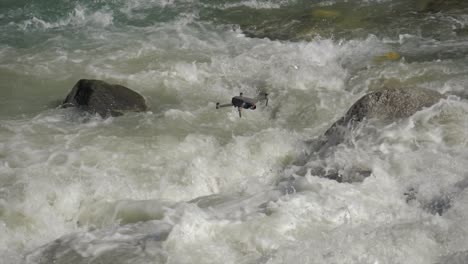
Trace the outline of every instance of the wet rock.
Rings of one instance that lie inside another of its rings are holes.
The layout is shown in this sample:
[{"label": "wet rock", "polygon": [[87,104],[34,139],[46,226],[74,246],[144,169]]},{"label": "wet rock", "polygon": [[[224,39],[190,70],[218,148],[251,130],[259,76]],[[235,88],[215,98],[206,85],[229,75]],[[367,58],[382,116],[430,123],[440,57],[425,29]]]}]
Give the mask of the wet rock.
[{"label": "wet rock", "polygon": [[404,194],[407,204],[417,200],[420,204],[422,209],[431,214],[436,215],[442,215],[448,210],[452,207],[453,194],[445,194],[437,195],[429,199],[418,198],[418,194],[417,190],[413,188],[409,188]]},{"label": "wet rock", "polygon": [[420,0],[420,5],[423,7],[421,11],[426,12],[439,12],[452,9],[462,8],[468,6],[466,0]]},{"label": "wet rock", "polygon": [[[446,97],[436,91],[420,88],[404,88],[394,87],[392,88],[386,88],[366,94],[353,104],[343,117],[336,122],[326,131],[324,135],[308,142],[308,151],[297,160],[294,165],[301,168],[294,173],[302,177],[307,173],[316,176],[333,180],[340,182],[361,182],[371,175],[372,171],[368,168],[350,168],[346,169],[335,166],[334,170],[326,170],[323,168],[330,168],[330,164],[319,162],[320,166],[306,166],[306,164],[317,163],[317,161],[324,161],[328,156],[333,155],[336,146],[345,141],[347,137],[359,124],[363,124],[360,128],[364,135],[377,133],[378,127],[372,126],[366,126],[362,121],[369,119],[383,124],[395,121],[403,118],[407,118],[426,107],[429,107]],[[434,202],[432,210],[438,213],[446,209],[445,204]]]},{"label": "wet rock", "polygon": [[321,161],[321,165],[315,164],[305,164],[300,166],[296,166],[286,173],[284,178],[279,181],[278,186],[282,185],[286,181],[292,184],[296,181],[297,177],[304,178],[308,176],[312,176],[336,181],[340,183],[352,183],[363,182],[367,178],[372,175],[372,170],[361,166],[352,166],[348,168],[344,168],[339,166],[332,168],[327,166],[326,162]]},{"label": "wet rock", "polygon": [[444,196],[436,197],[431,200],[425,204],[423,205],[423,209],[434,215],[438,214],[439,215],[443,215],[446,211],[452,207],[452,202],[451,197],[450,197],[446,195]]},{"label": "wet rock", "polygon": [[386,36],[395,34],[394,30],[401,27],[400,23],[408,18],[415,19],[411,1],[398,1],[390,5],[386,3],[361,4],[355,1],[338,1],[325,7],[313,1],[305,1],[292,6],[283,7],[275,9],[237,8],[229,8],[214,15],[217,22],[238,25],[246,36],[257,38],[268,38],[272,40],[305,41],[311,41],[319,37],[337,39],[344,39],[367,38],[370,32],[378,36]]},{"label": "wet rock", "polygon": [[326,178],[332,180],[334,180],[340,183],[344,182],[347,183],[361,182],[363,181],[372,174],[372,170],[352,170],[352,171],[345,173],[336,172],[324,175],[318,177]]},{"label": "wet rock", "polygon": [[212,20],[229,25],[237,25],[247,37],[258,38],[267,38],[272,40],[295,41],[312,41],[319,37],[339,40],[344,39],[367,39],[371,34],[381,38],[401,34],[403,28],[405,34],[423,36],[428,38],[443,39],[451,38],[454,30],[460,28],[458,21],[454,23],[443,19],[430,18],[434,12],[447,12],[463,13],[464,9],[468,7],[468,0],[417,0],[411,1],[399,0],[395,1],[374,1],[364,4],[360,1],[334,1],[325,7],[315,1],[301,1],[295,5],[273,9],[265,8],[234,7],[211,13],[201,14],[202,18]]},{"label": "wet rock", "polygon": [[319,36],[327,38],[339,38],[350,39],[353,37],[365,37],[366,35],[362,33],[360,29],[366,26],[369,22],[364,19],[358,18],[355,16],[343,15],[339,10],[329,9],[314,8],[310,9],[305,9],[293,12],[287,12],[284,14],[279,14],[274,17],[266,17],[266,19],[261,21],[253,21],[250,23],[241,23],[240,26],[244,34],[249,37],[256,38],[268,38],[274,40],[303,41],[310,41]]},{"label": "wet rock", "polygon": [[351,106],[344,116],[336,122],[325,132],[326,140],[333,145],[341,142],[346,132],[354,127],[358,123],[366,119],[377,119],[384,122],[392,122],[399,119],[409,117],[419,110],[433,105],[445,96],[436,91],[420,88],[385,88],[383,90],[372,92],[364,96]]},{"label": "wet rock", "polygon": [[164,241],[166,241],[171,231],[173,226],[165,222],[149,221],[125,225],[119,227],[115,226],[89,231],[77,232],[65,235],[26,254],[22,263],[35,264],[66,264],[73,263],[77,264],[94,263],[166,263],[167,259],[161,248]]},{"label": "wet rock", "polygon": [[62,103],[62,107],[75,107],[93,114],[97,113],[103,117],[118,116],[128,111],[138,112],[142,112],[148,109],[144,98],[138,93],[124,86],[115,84],[110,84],[100,80],[96,80],[80,79],[75,85]]}]

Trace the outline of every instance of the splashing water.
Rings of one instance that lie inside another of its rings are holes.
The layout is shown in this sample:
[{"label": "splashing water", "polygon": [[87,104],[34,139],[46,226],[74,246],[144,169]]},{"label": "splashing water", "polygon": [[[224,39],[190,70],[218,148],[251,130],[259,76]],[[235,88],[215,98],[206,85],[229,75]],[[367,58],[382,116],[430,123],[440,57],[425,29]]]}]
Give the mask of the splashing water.
[{"label": "splashing water", "polygon": [[[468,67],[468,9],[463,2],[455,8],[445,5],[435,12],[429,1],[350,1],[250,0],[246,1],[132,0],[75,1],[69,0],[7,1],[0,6],[0,217],[0,253],[3,263],[422,263],[464,263],[468,261],[468,198],[467,183],[468,105],[467,101]],[[371,120],[350,133],[348,141],[334,147],[324,156],[306,156],[315,151],[307,142],[321,135],[362,95],[385,86],[423,87],[447,94],[446,99],[407,118],[385,125]],[[146,97],[152,111],[105,119],[55,107],[80,78],[99,79],[128,86]],[[270,105],[246,112],[241,119],[234,109],[215,110],[215,103],[227,101],[240,92],[252,96],[264,91],[270,94]],[[343,183],[317,176],[317,168],[349,178]],[[357,180],[350,175],[356,170],[372,171],[368,177]]]}]

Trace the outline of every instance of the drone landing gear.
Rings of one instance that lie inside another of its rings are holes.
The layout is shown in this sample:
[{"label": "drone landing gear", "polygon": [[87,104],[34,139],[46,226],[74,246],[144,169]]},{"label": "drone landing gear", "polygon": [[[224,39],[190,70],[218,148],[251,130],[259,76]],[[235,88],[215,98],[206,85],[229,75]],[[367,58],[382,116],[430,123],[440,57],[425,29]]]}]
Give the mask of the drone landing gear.
[{"label": "drone landing gear", "polygon": [[264,93],[264,99],[266,102],[265,101],[265,106],[268,106],[268,101],[269,101],[268,97],[268,93]]}]

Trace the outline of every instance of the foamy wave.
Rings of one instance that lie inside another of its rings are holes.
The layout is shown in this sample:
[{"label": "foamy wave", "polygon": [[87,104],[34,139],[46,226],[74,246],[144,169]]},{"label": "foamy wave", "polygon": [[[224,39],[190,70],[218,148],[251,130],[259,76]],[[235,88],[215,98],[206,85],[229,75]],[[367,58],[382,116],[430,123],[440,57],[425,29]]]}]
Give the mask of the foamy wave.
[{"label": "foamy wave", "polygon": [[283,6],[291,4],[295,2],[297,2],[297,0],[271,0],[267,1],[255,0],[244,0],[246,1],[241,1],[237,3],[227,3],[217,7],[221,9],[226,9],[235,7],[239,7],[243,6],[258,9],[273,9],[280,8]]},{"label": "foamy wave", "polygon": [[266,1],[256,0],[246,0],[234,2],[230,2],[221,4],[211,3],[208,4],[204,3],[198,3],[198,1],[192,0],[146,0],[144,1],[138,0],[125,1],[124,7],[120,8],[120,11],[128,15],[135,16],[135,11],[139,11],[156,7],[164,8],[182,6],[189,4],[195,4],[210,7],[215,7],[223,9],[244,6],[257,9],[270,9],[279,8],[283,6],[292,4],[298,1],[296,0],[270,0]]},{"label": "foamy wave", "polygon": [[448,17],[447,20],[452,20],[448,22],[452,22],[454,26],[453,27],[457,28],[462,29],[466,28],[468,24],[468,15],[465,14],[461,15],[452,17]]},{"label": "foamy wave", "polygon": [[160,8],[158,9],[169,8],[174,8],[178,6],[178,5],[182,6],[196,2],[196,0],[132,0],[128,1],[125,1],[123,5],[119,10],[121,12],[127,16],[127,17],[139,19],[144,19],[150,14],[140,11],[150,10],[154,8]]},{"label": "foamy wave", "polygon": [[23,30],[32,29],[44,29],[59,28],[69,26],[89,26],[106,27],[113,24],[113,15],[112,11],[102,11],[90,12],[85,8],[81,6],[77,6],[67,17],[56,22],[49,22],[44,20],[40,18],[34,17],[30,19],[23,22],[20,26]]},{"label": "foamy wave", "polygon": [[132,0],[128,1],[125,1],[125,5],[124,7],[120,9],[123,13],[130,13],[133,11],[142,10],[147,9],[153,7],[166,7],[173,6],[175,2],[175,0],[148,0],[144,1],[138,0]]}]

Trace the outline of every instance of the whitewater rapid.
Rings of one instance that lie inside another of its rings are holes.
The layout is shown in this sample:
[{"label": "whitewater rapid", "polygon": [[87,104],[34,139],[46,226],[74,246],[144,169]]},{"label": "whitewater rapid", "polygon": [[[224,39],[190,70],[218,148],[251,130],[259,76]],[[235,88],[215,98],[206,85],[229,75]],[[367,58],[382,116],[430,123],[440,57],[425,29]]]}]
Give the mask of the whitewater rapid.
[{"label": "whitewater rapid", "polygon": [[[247,37],[237,24],[218,23],[219,12],[235,8],[267,11],[298,6],[302,1],[139,1],[54,1],[8,1],[0,7],[0,227],[0,263],[330,263],[466,263],[468,259],[468,162],[468,125],[466,37],[461,33],[426,35],[409,32],[381,37],[369,31],[364,38],[340,39],[317,37],[310,41],[289,41]],[[309,157],[313,150],[309,141],[320,136],[361,96],[383,86],[423,87],[446,94],[447,98],[402,120],[387,124],[371,121],[351,133],[348,141],[332,148],[325,157]],[[127,86],[146,97],[150,111],[106,119],[56,107],[80,78],[98,79]],[[266,91],[271,95],[269,105],[253,111],[244,111],[241,119],[235,109],[215,110],[215,103],[227,101],[241,92],[251,96]],[[368,178],[342,183],[314,175],[316,167],[345,175],[357,168],[372,172]],[[441,13],[424,18],[430,23],[447,23],[456,32],[464,32],[468,23],[466,12],[445,15]],[[398,1],[355,1],[356,6],[391,4]],[[322,8],[341,1],[328,1],[317,4]],[[388,56],[392,51],[402,56],[398,60]]]}]

